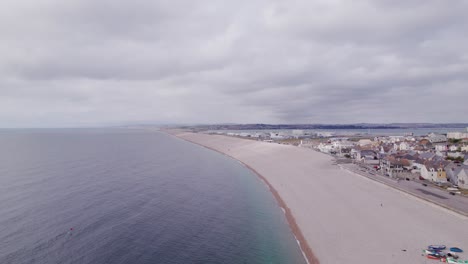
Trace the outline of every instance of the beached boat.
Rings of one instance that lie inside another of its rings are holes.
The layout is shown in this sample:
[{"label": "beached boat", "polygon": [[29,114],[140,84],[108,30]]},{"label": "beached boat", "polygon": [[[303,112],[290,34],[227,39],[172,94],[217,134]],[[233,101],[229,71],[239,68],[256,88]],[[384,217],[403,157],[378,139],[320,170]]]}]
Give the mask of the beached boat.
[{"label": "beached boat", "polygon": [[429,254],[426,256],[428,259],[439,259],[440,261],[441,257]]},{"label": "beached boat", "polygon": [[423,253],[428,254],[435,254],[440,252],[441,251],[431,250],[425,249],[424,248]]},{"label": "beached boat", "polygon": [[446,246],[444,245],[429,245],[428,248],[430,250],[440,251],[446,249]]},{"label": "beached boat", "polygon": [[443,259],[447,257],[447,254],[443,252],[439,251],[425,249],[423,252],[429,259]]},{"label": "beached boat", "polygon": [[463,252],[463,250],[459,248],[455,247],[452,247],[448,249],[452,252],[459,253]]}]

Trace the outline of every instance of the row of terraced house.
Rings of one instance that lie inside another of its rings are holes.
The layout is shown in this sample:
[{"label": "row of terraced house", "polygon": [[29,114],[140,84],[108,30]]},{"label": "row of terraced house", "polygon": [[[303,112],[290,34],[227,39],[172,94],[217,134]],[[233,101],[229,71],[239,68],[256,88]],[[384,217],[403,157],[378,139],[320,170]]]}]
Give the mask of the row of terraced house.
[{"label": "row of terraced house", "polygon": [[362,139],[357,142],[352,142],[345,138],[333,139],[326,143],[322,143],[316,147],[318,150],[341,156],[345,156],[353,159],[357,162],[371,166],[377,169],[383,175],[394,178],[419,178],[442,184],[452,185],[456,185],[462,188],[468,189],[468,133],[460,132],[452,132],[445,135],[439,134],[430,134],[426,136],[416,137],[411,135],[407,136],[390,136],[376,137],[372,139]]}]

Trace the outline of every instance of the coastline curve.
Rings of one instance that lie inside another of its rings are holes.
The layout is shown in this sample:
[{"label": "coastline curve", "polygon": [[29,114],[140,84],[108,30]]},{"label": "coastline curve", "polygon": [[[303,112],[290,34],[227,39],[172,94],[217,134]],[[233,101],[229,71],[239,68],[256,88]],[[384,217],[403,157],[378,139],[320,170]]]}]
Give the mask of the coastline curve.
[{"label": "coastline curve", "polygon": [[290,209],[281,197],[278,192],[267,179],[253,168],[247,164],[225,153],[218,150],[184,138],[171,133],[169,131],[159,130],[165,133],[176,138],[202,147],[218,153],[228,157],[238,162],[253,173],[266,184],[270,191],[273,195],[279,207],[283,210],[288,223],[296,239],[302,253],[305,259],[308,264],[320,264],[318,259],[313,252],[306,239],[299,227]]}]

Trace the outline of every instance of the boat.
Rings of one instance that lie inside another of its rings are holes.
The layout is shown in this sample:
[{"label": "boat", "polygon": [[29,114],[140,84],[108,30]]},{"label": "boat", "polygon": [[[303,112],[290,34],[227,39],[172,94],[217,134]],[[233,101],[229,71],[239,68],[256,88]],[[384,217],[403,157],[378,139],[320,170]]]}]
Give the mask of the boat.
[{"label": "boat", "polygon": [[426,250],[422,250],[423,254],[425,254],[427,256],[432,256],[438,258],[443,258],[447,257],[447,254],[441,251],[432,250],[424,249]]},{"label": "boat", "polygon": [[459,253],[463,252],[463,250],[459,248],[455,247],[452,247],[448,249],[452,252]]},{"label": "boat", "polygon": [[435,259],[439,260],[442,258],[434,255],[428,254],[426,257],[429,259]]},{"label": "boat", "polygon": [[444,245],[429,245],[428,248],[430,250],[440,251],[446,249],[446,246]]}]

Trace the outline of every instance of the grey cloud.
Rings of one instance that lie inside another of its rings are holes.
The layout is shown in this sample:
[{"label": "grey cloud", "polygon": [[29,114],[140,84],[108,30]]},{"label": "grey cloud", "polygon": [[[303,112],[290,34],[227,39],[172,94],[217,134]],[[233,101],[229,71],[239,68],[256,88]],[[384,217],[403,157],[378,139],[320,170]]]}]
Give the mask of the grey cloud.
[{"label": "grey cloud", "polygon": [[333,123],[370,122],[466,122],[468,90],[468,38],[465,33],[468,21],[464,13],[468,8],[466,1],[417,0],[403,1],[371,0],[351,1],[302,0],[286,1],[161,1],[90,1],[3,1],[0,15],[0,127],[17,126],[61,126],[110,124],[144,122],[243,122],[286,123],[309,122]]}]

